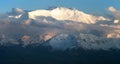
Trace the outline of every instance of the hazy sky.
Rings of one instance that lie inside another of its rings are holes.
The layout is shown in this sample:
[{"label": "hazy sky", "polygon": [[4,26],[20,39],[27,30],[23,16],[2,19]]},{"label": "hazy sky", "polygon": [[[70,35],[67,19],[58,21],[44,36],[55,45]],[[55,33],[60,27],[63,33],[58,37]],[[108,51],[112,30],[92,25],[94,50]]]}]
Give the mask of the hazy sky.
[{"label": "hazy sky", "polygon": [[13,8],[21,8],[27,10],[43,9],[46,9],[53,6],[58,6],[71,8],[75,8],[88,13],[97,13],[99,14],[105,11],[109,6],[113,6],[118,9],[120,9],[120,0],[0,0],[0,13],[4,13],[10,11],[12,7]]}]

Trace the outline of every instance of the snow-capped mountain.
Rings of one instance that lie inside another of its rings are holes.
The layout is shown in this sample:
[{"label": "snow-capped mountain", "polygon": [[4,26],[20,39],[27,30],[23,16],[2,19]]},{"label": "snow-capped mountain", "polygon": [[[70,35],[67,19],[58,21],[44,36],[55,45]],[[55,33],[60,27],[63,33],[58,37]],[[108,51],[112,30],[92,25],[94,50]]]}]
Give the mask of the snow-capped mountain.
[{"label": "snow-capped mountain", "polygon": [[70,9],[61,7],[57,7],[57,8],[50,10],[37,10],[29,12],[28,11],[29,18],[34,19],[34,20],[39,19],[40,16],[51,17],[55,19],[65,21],[63,20],[68,20],[72,21],[85,23],[89,24],[93,24],[99,21],[108,21],[108,19],[103,17],[104,16],[96,16],[89,14],[87,14],[83,12],[76,9]]}]

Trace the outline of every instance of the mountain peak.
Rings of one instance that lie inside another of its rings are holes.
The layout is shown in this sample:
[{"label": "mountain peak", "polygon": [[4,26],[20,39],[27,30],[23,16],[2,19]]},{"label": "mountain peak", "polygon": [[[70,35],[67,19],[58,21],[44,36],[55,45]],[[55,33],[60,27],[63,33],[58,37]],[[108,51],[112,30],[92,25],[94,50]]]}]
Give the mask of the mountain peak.
[{"label": "mountain peak", "polygon": [[51,17],[57,20],[63,20],[61,21],[68,20],[76,22],[80,22],[89,24],[93,24],[97,22],[98,21],[103,21],[108,20],[108,19],[101,16],[94,16],[90,14],[87,14],[83,12],[76,9],[71,9],[63,7],[57,7],[51,10],[37,10],[29,12],[28,11],[29,18],[34,19],[34,20],[39,18],[35,18],[38,17],[43,16],[47,17]]}]

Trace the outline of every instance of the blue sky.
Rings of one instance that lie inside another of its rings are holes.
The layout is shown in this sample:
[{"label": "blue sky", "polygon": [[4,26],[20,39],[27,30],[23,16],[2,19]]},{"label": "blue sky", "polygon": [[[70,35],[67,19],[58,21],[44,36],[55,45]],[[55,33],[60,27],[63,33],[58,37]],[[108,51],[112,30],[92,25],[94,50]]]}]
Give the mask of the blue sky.
[{"label": "blue sky", "polygon": [[109,6],[113,6],[118,9],[120,9],[120,0],[0,0],[0,13],[4,13],[10,11],[12,7],[13,8],[21,8],[27,10],[43,9],[46,9],[53,6],[58,6],[71,8],[75,8],[88,13],[97,13],[99,14],[105,12],[106,10]]}]

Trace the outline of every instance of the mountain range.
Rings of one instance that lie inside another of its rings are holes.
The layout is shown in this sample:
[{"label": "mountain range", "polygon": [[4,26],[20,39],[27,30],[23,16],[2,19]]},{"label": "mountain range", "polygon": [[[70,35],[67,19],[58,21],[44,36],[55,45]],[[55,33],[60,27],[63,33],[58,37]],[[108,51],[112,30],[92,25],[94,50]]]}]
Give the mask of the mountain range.
[{"label": "mountain range", "polygon": [[120,26],[119,19],[115,19],[107,17],[107,18],[103,16],[98,16],[90,14],[85,13],[76,9],[73,9],[61,7],[55,7],[57,8],[46,10],[36,10],[30,11],[24,10],[17,8],[13,8],[12,11],[2,15],[0,15],[0,45],[3,46],[8,46],[19,45],[23,47],[30,46],[37,46],[41,45],[45,47],[50,47],[54,50],[59,50],[76,49],[81,48],[91,50],[103,50],[116,49],[120,49]]}]

